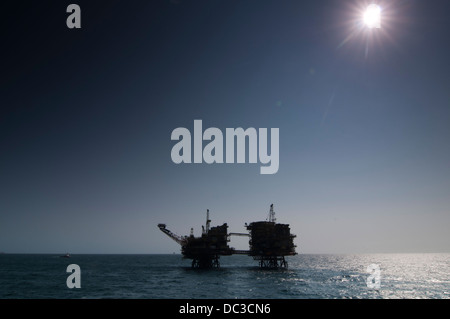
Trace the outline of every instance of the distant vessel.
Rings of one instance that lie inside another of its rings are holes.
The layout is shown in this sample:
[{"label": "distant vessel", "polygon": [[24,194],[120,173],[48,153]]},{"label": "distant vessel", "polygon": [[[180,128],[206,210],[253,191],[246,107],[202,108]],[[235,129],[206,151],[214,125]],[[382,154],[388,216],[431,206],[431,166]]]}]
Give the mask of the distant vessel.
[{"label": "distant vessel", "polygon": [[66,255],[62,255],[59,257],[66,258],[70,258],[70,254],[68,253],[64,254]]}]

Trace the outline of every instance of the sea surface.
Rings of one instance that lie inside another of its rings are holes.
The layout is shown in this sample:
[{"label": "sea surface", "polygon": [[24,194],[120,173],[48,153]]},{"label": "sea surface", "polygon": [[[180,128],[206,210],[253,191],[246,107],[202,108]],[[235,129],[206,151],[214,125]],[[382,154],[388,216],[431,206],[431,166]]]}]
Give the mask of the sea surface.
[{"label": "sea surface", "polygon": [[[225,256],[220,259],[221,267],[217,269],[206,270],[190,269],[190,260],[184,260],[179,254],[167,255],[73,255],[69,258],[62,258],[58,255],[46,254],[0,254],[0,299],[48,299],[52,298],[63,299],[75,298],[158,299],[186,298],[203,299],[241,298],[250,299],[335,299],[348,298],[371,299],[414,299],[418,298],[433,299],[450,299],[450,254],[380,254],[336,255],[302,254],[286,258],[289,264],[288,269],[278,270],[259,269],[257,262],[250,257],[241,255]],[[69,264],[77,264],[80,268],[80,280],[81,288],[68,288],[66,282],[71,273],[65,272]],[[372,287],[368,287],[368,278],[376,273],[367,270],[370,265],[378,265],[380,288],[373,288],[376,280],[369,280]]]}]

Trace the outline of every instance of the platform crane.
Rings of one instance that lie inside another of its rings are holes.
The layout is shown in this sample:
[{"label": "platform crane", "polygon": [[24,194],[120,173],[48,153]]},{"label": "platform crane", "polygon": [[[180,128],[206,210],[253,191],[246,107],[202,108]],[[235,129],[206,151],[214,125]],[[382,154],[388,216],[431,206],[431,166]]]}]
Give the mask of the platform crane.
[{"label": "platform crane", "polygon": [[158,224],[159,229],[164,233],[175,241],[182,246],[186,244],[186,237],[183,237],[176,234],[172,232],[166,228],[166,224]]}]

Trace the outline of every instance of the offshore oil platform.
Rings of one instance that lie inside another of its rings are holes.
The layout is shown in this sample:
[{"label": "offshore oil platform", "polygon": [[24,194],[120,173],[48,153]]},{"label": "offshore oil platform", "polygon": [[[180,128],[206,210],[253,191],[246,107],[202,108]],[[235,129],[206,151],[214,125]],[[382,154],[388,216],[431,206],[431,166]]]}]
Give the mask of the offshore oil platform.
[{"label": "offshore oil platform", "polygon": [[[228,227],[227,222],[220,226],[210,227],[209,210],[207,210],[206,225],[202,227],[202,233],[201,237],[194,237],[192,227],[190,236],[180,236],[172,232],[166,228],[166,224],[158,224],[159,229],[171,238],[181,245],[181,251],[184,259],[192,259],[192,268],[211,268],[220,267],[219,256],[227,256],[236,254],[252,256],[254,260],[259,261],[260,268],[286,268],[289,266],[284,256],[291,256],[296,255],[294,241],[295,235],[290,233],[290,229],[288,224],[280,224],[276,223],[275,214],[272,203],[270,207],[269,215],[266,221],[253,222],[245,226],[249,233],[228,233]],[[245,236],[249,237],[249,250],[237,250],[228,246],[231,236]]]}]

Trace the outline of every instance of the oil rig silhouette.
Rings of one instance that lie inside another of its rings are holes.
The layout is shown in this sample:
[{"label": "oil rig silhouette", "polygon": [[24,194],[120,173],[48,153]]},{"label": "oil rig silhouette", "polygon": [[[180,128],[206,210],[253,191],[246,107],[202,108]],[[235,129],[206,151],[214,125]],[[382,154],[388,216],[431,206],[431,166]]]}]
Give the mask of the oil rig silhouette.
[{"label": "oil rig silhouette", "polygon": [[[202,233],[201,237],[194,237],[192,227],[190,236],[180,236],[172,232],[166,228],[166,224],[157,224],[160,230],[181,245],[181,251],[184,259],[192,259],[192,268],[215,268],[220,267],[219,256],[227,256],[236,254],[252,256],[254,260],[258,260],[260,268],[286,268],[289,266],[284,256],[291,256],[296,255],[293,239],[297,236],[290,233],[290,229],[288,224],[276,224],[275,213],[271,203],[268,219],[264,221],[253,222],[245,225],[249,233],[228,233],[228,227],[227,222],[220,226],[210,227],[209,210],[207,210],[206,225],[202,227]],[[229,247],[228,243],[231,236],[244,236],[249,237],[249,250],[239,250]]]}]

